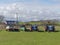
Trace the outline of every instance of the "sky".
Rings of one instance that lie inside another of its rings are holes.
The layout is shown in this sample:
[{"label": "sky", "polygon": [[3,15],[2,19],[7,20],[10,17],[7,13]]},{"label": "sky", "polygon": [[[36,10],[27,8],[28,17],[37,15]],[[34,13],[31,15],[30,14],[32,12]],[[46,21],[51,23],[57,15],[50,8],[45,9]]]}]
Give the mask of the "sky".
[{"label": "sky", "polygon": [[0,0],[0,3],[3,4],[14,3],[18,2],[19,3],[23,2],[21,3],[28,3],[26,4],[30,3],[41,4],[43,4],[48,5],[46,4],[51,5],[59,4],[60,2],[60,0]]},{"label": "sky", "polygon": [[21,21],[35,21],[42,20],[55,19],[60,19],[60,0],[0,0],[0,15],[4,15],[5,17],[5,19],[14,20],[16,20],[17,15],[18,16],[18,20]]}]

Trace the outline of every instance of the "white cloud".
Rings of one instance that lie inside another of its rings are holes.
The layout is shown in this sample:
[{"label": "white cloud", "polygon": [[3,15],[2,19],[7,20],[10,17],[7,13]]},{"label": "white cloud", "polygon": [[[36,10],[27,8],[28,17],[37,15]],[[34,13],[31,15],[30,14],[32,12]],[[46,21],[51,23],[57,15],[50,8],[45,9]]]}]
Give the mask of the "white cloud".
[{"label": "white cloud", "polygon": [[[6,17],[6,19],[15,19],[16,20],[16,14],[19,15],[19,20],[21,20],[21,21],[31,21],[34,20],[35,22],[36,20],[41,20],[41,19],[44,20],[44,19],[60,19],[59,15],[60,16],[60,11],[58,11],[60,9],[60,6],[59,5],[54,5],[54,6],[44,6],[43,5],[41,6],[41,5],[27,5],[27,4],[23,4],[23,3],[17,3],[17,4],[15,3],[14,4],[7,4],[7,5],[0,6],[0,15],[4,15]],[[59,18],[58,17],[59,17]]]}]

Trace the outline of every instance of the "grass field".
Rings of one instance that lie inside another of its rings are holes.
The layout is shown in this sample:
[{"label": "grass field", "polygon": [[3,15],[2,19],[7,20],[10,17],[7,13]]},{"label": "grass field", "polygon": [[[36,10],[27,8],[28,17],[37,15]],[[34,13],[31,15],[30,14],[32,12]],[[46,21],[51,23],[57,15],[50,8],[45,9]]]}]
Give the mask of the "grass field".
[{"label": "grass field", "polygon": [[0,34],[0,45],[60,45],[60,32],[11,32],[1,31]]}]

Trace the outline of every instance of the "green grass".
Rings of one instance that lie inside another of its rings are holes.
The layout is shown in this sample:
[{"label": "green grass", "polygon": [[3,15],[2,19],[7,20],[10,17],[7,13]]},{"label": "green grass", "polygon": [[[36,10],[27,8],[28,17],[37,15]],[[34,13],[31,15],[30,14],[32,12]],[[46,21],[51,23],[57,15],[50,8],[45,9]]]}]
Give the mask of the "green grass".
[{"label": "green grass", "polygon": [[60,45],[60,32],[49,32],[51,33],[47,32],[11,32],[1,31],[0,34],[0,45]]}]

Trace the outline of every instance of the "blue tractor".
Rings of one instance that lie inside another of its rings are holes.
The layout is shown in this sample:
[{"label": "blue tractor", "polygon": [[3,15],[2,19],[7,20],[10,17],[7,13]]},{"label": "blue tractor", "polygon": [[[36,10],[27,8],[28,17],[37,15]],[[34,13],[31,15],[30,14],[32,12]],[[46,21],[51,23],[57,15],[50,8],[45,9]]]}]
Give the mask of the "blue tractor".
[{"label": "blue tractor", "polygon": [[55,30],[55,26],[53,25],[46,25],[45,31],[54,32]]},{"label": "blue tractor", "polygon": [[35,24],[36,25],[32,25],[31,28],[32,31],[38,31],[38,26]]}]

